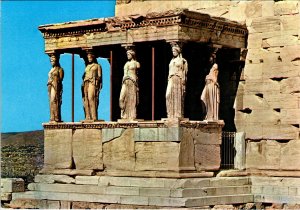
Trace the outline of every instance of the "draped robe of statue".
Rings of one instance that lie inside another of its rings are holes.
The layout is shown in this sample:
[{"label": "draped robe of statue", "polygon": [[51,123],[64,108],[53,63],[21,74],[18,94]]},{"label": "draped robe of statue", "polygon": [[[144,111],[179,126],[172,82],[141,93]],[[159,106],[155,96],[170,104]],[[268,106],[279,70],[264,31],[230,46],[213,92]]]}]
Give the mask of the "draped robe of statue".
[{"label": "draped robe of statue", "polygon": [[170,118],[180,118],[184,117],[184,101],[186,85],[186,78],[188,69],[188,65],[186,60],[180,56],[182,55],[180,53],[178,56],[172,59],[169,65],[169,72],[167,89],[166,94],[166,99],[167,117]]},{"label": "draped robe of statue", "polygon": [[121,109],[121,118],[124,119],[136,119],[137,115],[137,106],[139,102],[139,93],[138,82],[137,71],[140,67],[140,63],[133,59],[129,61],[124,65],[124,76],[123,76],[121,92],[120,91],[119,105]]},{"label": "draped robe of statue", "polygon": [[97,63],[94,62],[87,65],[83,76],[82,95],[84,105],[85,119],[88,120],[97,120],[98,116],[97,112],[99,100],[99,93],[102,87],[102,70],[101,66]]},{"label": "draped robe of statue", "polygon": [[218,73],[218,65],[214,64],[210,71],[210,72],[206,77],[205,82],[206,82],[205,86],[201,95],[201,99],[204,103],[205,104],[206,112],[205,120],[211,121],[220,119],[219,118],[219,112],[220,94],[219,85],[217,81]]},{"label": "draped robe of statue", "polygon": [[50,121],[60,122],[61,120],[61,111],[62,97],[63,87],[62,83],[64,75],[64,71],[63,70],[60,66],[56,65],[49,71],[48,76],[48,82],[47,84],[48,88],[48,92],[50,104]]}]

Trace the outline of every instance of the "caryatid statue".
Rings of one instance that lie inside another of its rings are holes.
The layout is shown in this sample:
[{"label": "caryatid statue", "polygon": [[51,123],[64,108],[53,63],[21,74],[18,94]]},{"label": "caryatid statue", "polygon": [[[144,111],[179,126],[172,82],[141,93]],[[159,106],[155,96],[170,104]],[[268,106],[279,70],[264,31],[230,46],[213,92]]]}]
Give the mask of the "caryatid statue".
[{"label": "caryatid statue", "polygon": [[127,56],[128,60],[124,66],[124,76],[123,76],[121,92],[120,91],[119,105],[121,109],[121,118],[123,119],[127,119],[131,120],[136,119],[137,115],[137,106],[139,102],[139,96],[138,77],[137,73],[140,68],[140,63],[136,60],[135,51],[131,49],[127,49]]},{"label": "caryatid statue", "polygon": [[84,109],[85,115],[85,119],[88,120],[92,120],[94,121],[98,119],[97,111],[98,109],[99,97],[99,93],[102,88],[102,69],[100,65],[98,63],[96,59],[94,54],[92,52],[88,52],[87,57],[87,63],[84,74],[83,75],[82,94]]},{"label": "caryatid statue", "polygon": [[60,122],[61,120],[61,111],[62,97],[63,87],[62,83],[64,76],[64,72],[59,63],[59,55],[57,54],[51,54],[50,56],[50,60],[52,67],[48,74],[48,80],[47,84],[48,88],[48,93],[50,105],[50,121],[55,122]]},{"label": "caryatid statue", "polygon": [[220,94],[219,85],[217,80],[218,78],[218,66],[215,62],[209,72],[209,73],[206,77],[205,82],[205,86],[201,95],[201,99],[205,105],[206,110],[206,114],[205,119],[206,120],[210,121],[219,120],[219,112]]},{"label": "caryatid statue", "polygon": [[169,71],[167,88],[166,93],[166,99],[167,117],[170,118],[183,118],[184,116],[184,102],[186,87],[187,76],[188,68],[188,64],[186,60],[182,57],[181,49],[178,45],[177,43],[171,43],[172,49],[173,57],[169,64]]}]

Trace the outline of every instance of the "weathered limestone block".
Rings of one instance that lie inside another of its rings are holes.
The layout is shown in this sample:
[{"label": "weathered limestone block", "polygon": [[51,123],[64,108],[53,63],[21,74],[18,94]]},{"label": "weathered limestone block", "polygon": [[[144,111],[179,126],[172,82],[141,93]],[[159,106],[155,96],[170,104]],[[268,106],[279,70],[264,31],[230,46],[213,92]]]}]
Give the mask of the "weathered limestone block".
[{"label": "weathered limestone block", "polygon": [[288,14],[289,15],[280,16],[281,23],[282,27],[282,30],[286,31],[287,30],[293,30],[297,28],[299,28],[300,15],[299,14],[295,15],[292,15]]},{"label": "weathered limestone block", "polygon": [[[277,80],[276,82],[276,77],[274,80],[266,78],[267,79],[263,79],[255,80],[249,79],[245,82],[244,89],[244,93],[242,94],[250,94],[248,95],[255,94],[262,94],[264,95],[265,93],[270,94],[279,94],[280,92],[280,84]],[[262,97],[263,99],[263,96]]]},{"label": "weathered limestone block", "polygon": [[100,177],[98,176],[76,176],[75,178],[75,182],[76,184],[85,185],[98,185]]},{"label": "weathered limestone block", "polygon": [[277,123],[280,119],[280,114],[272,109],[253,109],[251,113],[247,114],[245,114],[245,119],[244,117],[245,123]]},{"label": "weathered limestone block", "polygon": [[300,186],[300,180],[299,178],[285,177],[286,178],[278,177],[261,177],[251,176],[250,178],[253,186],[275,186],[279,187]]},{"label": "weathered limestone block", "polygon": [[220,157],[220,145],[212,145],[196,144],[195,147],[195,164],[197,171],[209,171],[218,170],[220,167],[221,158]]},{"label": "weathered limestone block", "polygon": [[120,137],[125,130],[124,128],[114,128],[110,129],[102,129],[102,142],[104,143],[108,141],[110,141],[116,138]]},{"label": "weathered limestone block", "polygon": [[298,126],[299,126],[300,122],[300,108],[296,109],[282,109],[280,113],[280,114],[281,123],[286,124],[294,124]]},{"label": "weathered limestone block", "polygon": [[[255,64],[249,64],[245,65],[244,72],[244,78],[245,80],[249,79],[253,80],[257,80],[262,78],[263,69],[262,68],[262,63],[257,63]],[[248,56],[247,57],[248,59]]]},{"label": "weathered limestone block", "polygon": [[283,79],[280,83],[280,87],[281,93],[287,93],[291,94],[294,93],[298,93],[300,90],[300,76],[296,77],[294,77],[288,78],[284,80]]},{"label": "weathered limestone block", "polygon": [[257,18],[253,19],[251,26],[248,29],[250,34],[251,33],[265,32],[272,31],[279,31],[281,30],[280,25],[280,17],[276,17],[272,16],[274,17],[265,17]]},{"label": "weathered limestone block", "polygon": [[71,206],[72,202],[70,201],[60,201],[60,208],[63,209],[71,209],[72,205]]},{"label": "weathered limestone block", "polygon": [[135,160],[134,139],[133,140],[134,133],[134,129],[126,129],[122,134],[121,136],[103,144],[103,155],[104,167],[108,170],[122,170],[133,171],[135,167]]},{"label": "weathered limestone block", "polygon": [[[240,22],[244,22],[246,18],[245,10],[247,5],[246,3],[242,2],[240,3],[230,7],[229,5],[225,5],[225,8],[220,10],[219,9],[219,7],[214,7],[214,10],[219,10],[221,13],[221,10],[223,14],[220,16],[231,20],[232,20]],[[208,9],[202,9],[201,12],[203,11],[205,14]],[[208,14],[212,15],[214,14],[210,12]],[[225,9],[226,7],[226,11]]]},{"label": "weathered limestone block", "polygon": [[64,169],[71,168],[72,166],[72,129],[59,129],[49,130],[47,129],[43,132],[45,133],[44,142],[44,149],[45,147],[44,156],[44,168],[51,168]]},{"label": "weathered limestone block", "polygon": [[25,191],[24,180],[20,178],[1,178],[1,193],[5,193],[18,192],[23,192]]},{"label": "weathered limestone block", "polygon": [[247,93],[261,93],[261,92],[263,89],[263,84],[262,79],[260,80],[254,80],[250,79],[252,80],[247,80],[245,83],[244,87],[244,91],[245,95]]},{"label": "weathered limestone block", "polygon": [[69,176],[65,175],[41,175],[39,174],[35,176],[34,181],[37,183],[67,183],[65,184],[75,183],[75,179]]},{"label": "weathered limestone block", "polygon": [[135,128],[134,131],[134,141],[180,141],[181,132],[181,128],[179,127],[170,127],[166,128]]},{"label": "weathered limestone block", "polygon": [[[246,139],[254,139],[252,140],[258,139],[262,139],[263,133],[262,123],[248,123],[244,121],[244,123],[237,123],[237,130],[240,131],[244,131],[246,135]],[[245,115],[247,114],[242,114]]]},{"label": "weathered limestone block", "polygon": [[136,142],[135,145],[136,164],[135,171],[149,170],[178,171],[179,169],[179,162],[180,144],[176,142]]},{"label": "weathered limestone block", "polygon": [[263,127],[263,139],[268,139],[283,140],[287,140],[296,139],[298,136],[299,128],[295,127],[291,125],[281,124],[274,125],[270,124],[264,124]]},{"label": "weathered limestone block", "polygon": [[183,131],[183,135],[182,139],[184,139],[190,136],[194,141],[195,144],[221,144],[221,127],[214,127],[210,128],[196,128],[198,129],[192,128],[184,128]]},{"label": "weathered limestone block", "polygon": [[263,70],[264,68],[263,75],[262,74],[264,80],[265,80],[273,78],[283,78],[299,76],[299,67],[292,64],[294,63],[290,62],[292,60],[290,56],[290,55],[285,54],[285,56],[282,51],[280,54],[280,59],[285,60],[287,61],[281,62],[267,63],[263,65]]},{"label": "weathered limestone block", "polygon": [[274,169],[278,170],[280,167],[280,160],[281,158],[280,153],[281,147],[280,143],[277,142],[273,140],[261,140],[263,141],[256,142],[250,141],[247,143],[246,154],[246,168],[251,169]]},{"label": "weathered limestone block", "polygon": [[280,93],[280,83],[277,81],[276,80],[274,81],[270,79],[265,79],[261,82],[263,82],[263,90],[262,90],[264,93],[268,92],[268,94],[275,93]]},{"label": "weathered limestone block", "polygon": [[60,192],[75,193],[79,192],[85,194],[90,194],[88,193],[97,194],[104,194],[105,192],[105,188],[97,185],[97,181],[95,184],[91,184],[91,182],[84,182],[84,185],[82,181],[81,184],[56,184],[36,183],[31,183],[28,185],[28,189],[31,191],[50,192]]},{"label": "weathered limestone block", "polygon": [[73,151],[73,157],[76,169],[99,169],[99,170],[103,169],[102,145],[102,135],[101,130],[97,129],[76,129],[73,135],[73,141],[72,145]]},{"label": "weathered limestone block", "polygon": [[265,17],[274,16],[274,8],[273,10],[274,2],[272,1],[261,1],[262,7],[262,17]]},{"label": "weathered limestone block", "polygon": [[6,193],[1,191],[1,201],[11,201],[12,199],[12,193]]},{"label": "weathered limestone block", "polygon": [[[275,62],[279,62],[278,57],[278,53],[277,53],[272,50],[260,48],[261,49],[249,49],[246,58],[246,62],[245,71],[247,68],[251,68],[251,66],[248,67],[247,65],[252,64],[258,64],[269,63],[271,64]],[[257,66],[252,66],[255,67],[250,70],[256,70],[257,68]],[[265,39],[263,37],[262,46],[263,48],[264,46],[263,44]],[[270,46],[265,46],[268,47]],[[264,34],[263,32],[262,34]]]},{"label": "weathered limestone block", "polygon": [[253,1],[249,2],[247,2],[245,10],[246,17],[248,18],[252,18],[261,17],[262,15],[262,6],[261,2]]},{"label": "weathered limestone block", "polygon": [[257,49],[261,48],[262,42],[262,33],[253,33],[248,35],[247,45],[247,49]]},{"label": "weathered limestone block", "polygon": [[288,144],[283,144],[281,150],[280,169],[285,170],[299,170],[300,168],[300,140],[292,140],[287,143]]},{"label": "weathered limestone block", "polygon": [[296,109],[299,107],[299,97],[296,96],[291,94],[264,94],[264,99],[269,106],[271,108]]},{"label": "weathered limestone block", "polygon": [[269,107],[269,106],[264,99],[258,96],[253,93],[251,94],[245,94],[243,97],[243,107],[240,109],[248,108],[246,107],[253,109],[265,109]]},{"label": "weathered limestone block", "polygon": [[274,4],[274,15],[278,16],[279,15],[285,15],[298,14],[299,12],[298,8],[297,7],[298,1],[279,1]]},{"label": "weathered limestone block", "polygon": [[[204,9],[200,9],[199,12],[202,13],[208,14],[216,17],[220,17],[229,12],[229,10],[228,6],[223,5],[225,6],[212,7]],[[240,16],[234,18],[238,18],[242,19],[244,17]],[[233,18],[235,17],[231,18],[235,20],[237,20]]]},{"label": "weathered limestone block", "polygon": [[246,155],[246,151],[245,136],[245,132],[237,132],[236,135],[234,143],[234,147],[236,152],[234,159],[234,168],[236,169],[243,170],[245,169]]},{"label": "weathered limestone block", "polygon": [[195,170],[195,163],[194,158],[195,160],[194,153],[195,135],[198,135],[192,131],[196,131],[196,129],[190,128],[183,128],[181,140],[180,145],[180,157],[179,162],[180,170]]},{"label": "weathered limestone block", "polygon": [[283,35],[273,37],[271,38],[266,39],[262,41],[262,47],[266,48],[269,47],[286,46],[293,45],[297,45],[298,43],[298,38],[297,36],[289,35],[281,34]]}]

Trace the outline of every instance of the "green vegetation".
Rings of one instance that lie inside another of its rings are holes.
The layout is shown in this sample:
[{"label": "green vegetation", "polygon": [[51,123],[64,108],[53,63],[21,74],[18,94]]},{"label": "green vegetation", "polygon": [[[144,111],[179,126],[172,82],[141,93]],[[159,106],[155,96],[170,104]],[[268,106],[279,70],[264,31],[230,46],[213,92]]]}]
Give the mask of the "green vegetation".
[{"label": "green vegetation", "polygon": [[11,178],[23,178],[26,184],[33,181],[36,174],[42,169],[44,156],[43,157],[44,149],[44,145],[41,143],[33,145],[17,145],[19,144],[13,145],[14,144],[3,146],[1,149],[1,177],[4,178],[10,177]]}]

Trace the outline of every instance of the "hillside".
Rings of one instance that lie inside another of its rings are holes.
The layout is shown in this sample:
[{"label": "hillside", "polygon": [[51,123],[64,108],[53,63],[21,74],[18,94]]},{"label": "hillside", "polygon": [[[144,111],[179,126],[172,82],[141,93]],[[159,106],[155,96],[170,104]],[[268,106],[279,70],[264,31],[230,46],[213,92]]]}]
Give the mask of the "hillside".
[{"label": "hillside", "polygon": [[27,132],[1,133],[1,177],[14,177],[23,178],[26,184],[33,181],[34,176],[39,172],[43,166],[44,152],[44,131],[31,131]]},{"label": "hillside", "polygon": [[10,145],[35,145],[43,143],[44,135],[44,131],[42,130],[38,130],[36,131],[20,132],[2,133],[1,136],[1,147],[7,146]]}]

